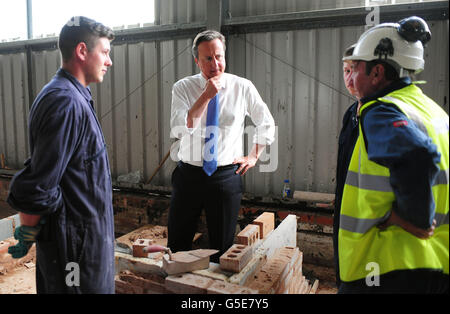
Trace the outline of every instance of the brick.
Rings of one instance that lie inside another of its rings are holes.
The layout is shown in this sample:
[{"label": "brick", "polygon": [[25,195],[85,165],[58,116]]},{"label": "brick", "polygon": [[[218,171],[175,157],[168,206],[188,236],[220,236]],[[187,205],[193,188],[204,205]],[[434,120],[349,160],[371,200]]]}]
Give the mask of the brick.
[{"label": "brick", "polygon": [[123,273],[119,274],[119,278],[122,282],[126,282],[132,285],[134,288],[142,290],[143,293],[162,294],[167,292],[165,288],[164,282],[158,282],[159,280],[155,281],[148,278],[145,278],[129,272],[130,273]]},{"label": "brick", "polygon": [[217,280],[215,280],[212,284],[212,285],[207,288],[207,294],[258,294],[258,291],[250,288],[238,285],[223,281]]},{"label": "brick", "polygon": [[143,289],[141,287],[133,286],[131,283],[123,281],[117,278],[115,280],[115,293],[118,294],[141,294],[143,293]]},{"label": "brick", "polygon": [[249,223],[237,236],[237,241],[236,239],[237,244],[247,245],[250,246],[254,244],[260,237],[259,234],[260,234],[259,230],[260,230],[258,225],[250,224]]},{"label": "brick", "polygon": [[133,255],[135,257],[148,257],[148,253],[143,251],[144,248],[152,244],[153,244],[154,241],[150,239],[136,239],[132,245]]},{"label": "brick", "polygon": [[178,294],[206,294],[208,287],[212,284],[214,280],[209,278],[197,275],[190,273],[183,273],[183,274],[168,276],[165,280],[165,288],[169,291]]},{"label": "brick", "polygon": [[239,244],[235,244],[229,248],[219,259],[220,263],[220,268],[223,270],[239,273],[247,264],[250,260],[252,256],[252,251],[251,246],[246,246]]},{"label": "brick", "polygon": [[273,229],[274,231],[275,223],[275,217],[274,213],[270,212],[265,212],[258,217],[251,223],[259,226],[260,230],[259,234],[260,238],[261,239],[265,238]]}]

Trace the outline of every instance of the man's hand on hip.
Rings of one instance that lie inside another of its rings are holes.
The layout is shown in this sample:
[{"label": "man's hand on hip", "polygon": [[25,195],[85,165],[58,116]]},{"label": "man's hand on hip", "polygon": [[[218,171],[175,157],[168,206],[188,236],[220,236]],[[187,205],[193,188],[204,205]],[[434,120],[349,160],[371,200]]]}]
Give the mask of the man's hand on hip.
[{"label": "man's hand on hip", "polygon": [[240,165],[236,172],[236,174],[240,174],[242,176],[251,168],[255,166],[257,161],[257,159],[256,157],[248,156],[243,156],[245,157],[236,158],[233,163],[234,164],[238,164]]},{"label": "man's hand on hip", "polygon": [[427,229],[422,229],[414,225],[403,219],[399,216],[392,210],[390,217],[383,223],[377,226],[382,230],[384,230],[388,227],[392,225],[396,225],[415,236],[421,239],[427,239],[433,235],[436,224],[436,220],[433,220],[433,223],[431,227]]}]

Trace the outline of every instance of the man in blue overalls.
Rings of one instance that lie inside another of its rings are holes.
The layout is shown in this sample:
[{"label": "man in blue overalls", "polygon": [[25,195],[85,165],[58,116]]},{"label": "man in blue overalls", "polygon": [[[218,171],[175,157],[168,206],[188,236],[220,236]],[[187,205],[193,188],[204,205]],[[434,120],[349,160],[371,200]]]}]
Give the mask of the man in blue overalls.
[{"label": "man in blue overalls", "polygon": [[89,84],[101,82],[112,62],[110,58],[110,41],[115,38],[111,29],[93,20],[83,17],[74,17],[62,28],[59,38],[59,47],[62,57],[62,67],[38,95],[31,107],[28,126],[31,156],[25,163],[25,167],[15,175],[11,183],[7,202],[19,212],[21,224],[15,231],[15,238],[19,240],[18,244],[9,248],[9,252],[15,259],[26,255],[32,244],[36,241],[36,279],[37,293],[114,293],[114,229],[111,176],[105,141],[94,110]]}]

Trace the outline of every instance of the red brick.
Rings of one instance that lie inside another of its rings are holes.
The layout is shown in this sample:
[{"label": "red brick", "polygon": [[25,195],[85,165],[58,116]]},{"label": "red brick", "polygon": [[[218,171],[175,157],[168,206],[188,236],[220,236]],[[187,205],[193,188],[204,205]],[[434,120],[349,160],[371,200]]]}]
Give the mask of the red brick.
[{"label": "red brick", "polygon": [[237,236],[237,244],[249,245],[250,246],[252,245],[260,238],[259,233],[259,226],[252,224],[248,224]]},{"label": "red brick", "polygon": [[260,227],[260,234],[259,234],[261,239],[265,238],[274,228],[275,224],[275,217],[274,213],[270,212],[265,212],[258,217],[251,223]]},{"label": "red brick", "polygon": [[223,270],[239,273],[249,262],[252,256],[252,251],[251,246],[247,246],[239,244],[235,244],[227,250],[220,258],[220,268]]}]

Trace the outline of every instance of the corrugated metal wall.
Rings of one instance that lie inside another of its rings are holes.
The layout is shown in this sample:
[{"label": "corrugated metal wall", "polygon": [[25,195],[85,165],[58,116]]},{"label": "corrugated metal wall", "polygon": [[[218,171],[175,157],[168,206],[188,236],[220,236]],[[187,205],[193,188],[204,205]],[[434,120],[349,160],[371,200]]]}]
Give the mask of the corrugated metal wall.
[{"label": "corrugated metal wall", "polygon": [[27,68],[25,53],[17,53],[15,54],[8,54],[4,55],[0,54],[0,154],[3,153],[6,158],[6,164],[12,167],[19,167],[29,153],[28,146],[27,122],[29,101],[27,90],[28,89],[26,68]]},{"label": "corrugated metal wall", "polygon": [[[363,26],[343,27],[232,35],[227,38],[227,71],[251,79],[271,110],[278,127],[278,140],[263,158],[270,156],[262,165],[268,167],[278,166],[274,172],[260,172],[259,165],[244,176],[245,191],[259,195],[280,194],[283,180],[291,179],[291,189],[333,193],[337,152],[337,140],[343,113],[352,101],[346,92],[342,79],[341,52],[355,41],[364,30]],[[171,93],[173,83],[183,77],[197,72],[191,53],[192,37],[173,40],[114,42],[112,50],[113,66],[102,83],[91,86],[96,109],[107,142],[113,177],[140,170],[146,182],[174,143],[169,137]],[[26,52],[2,53],[0,44],[0,152],[5,154],[7,166],[19,169],[28,155],[27,121],[30,99],[28,83],[34,91],[39,91],[55,73],[60,64],[58,50],[52,49],[32,52],[28,68]],[[422,88],[448,111],[448,20],[429,23],[434,37],[426,50],[426,71],[417,78],[432,82]],[[232,16],[253,15],[360,5],[362,1],[283,1],[233,1],[228,1],[227,15]],[[206,0],[176,1],[157,1],[157,23],[165,24],[202,22],[206,19],[205,6]],[[169,158],[150,184],[170,187],[171,173],[175,163]],[[29,70],[33,74],[29,83]]]}]

